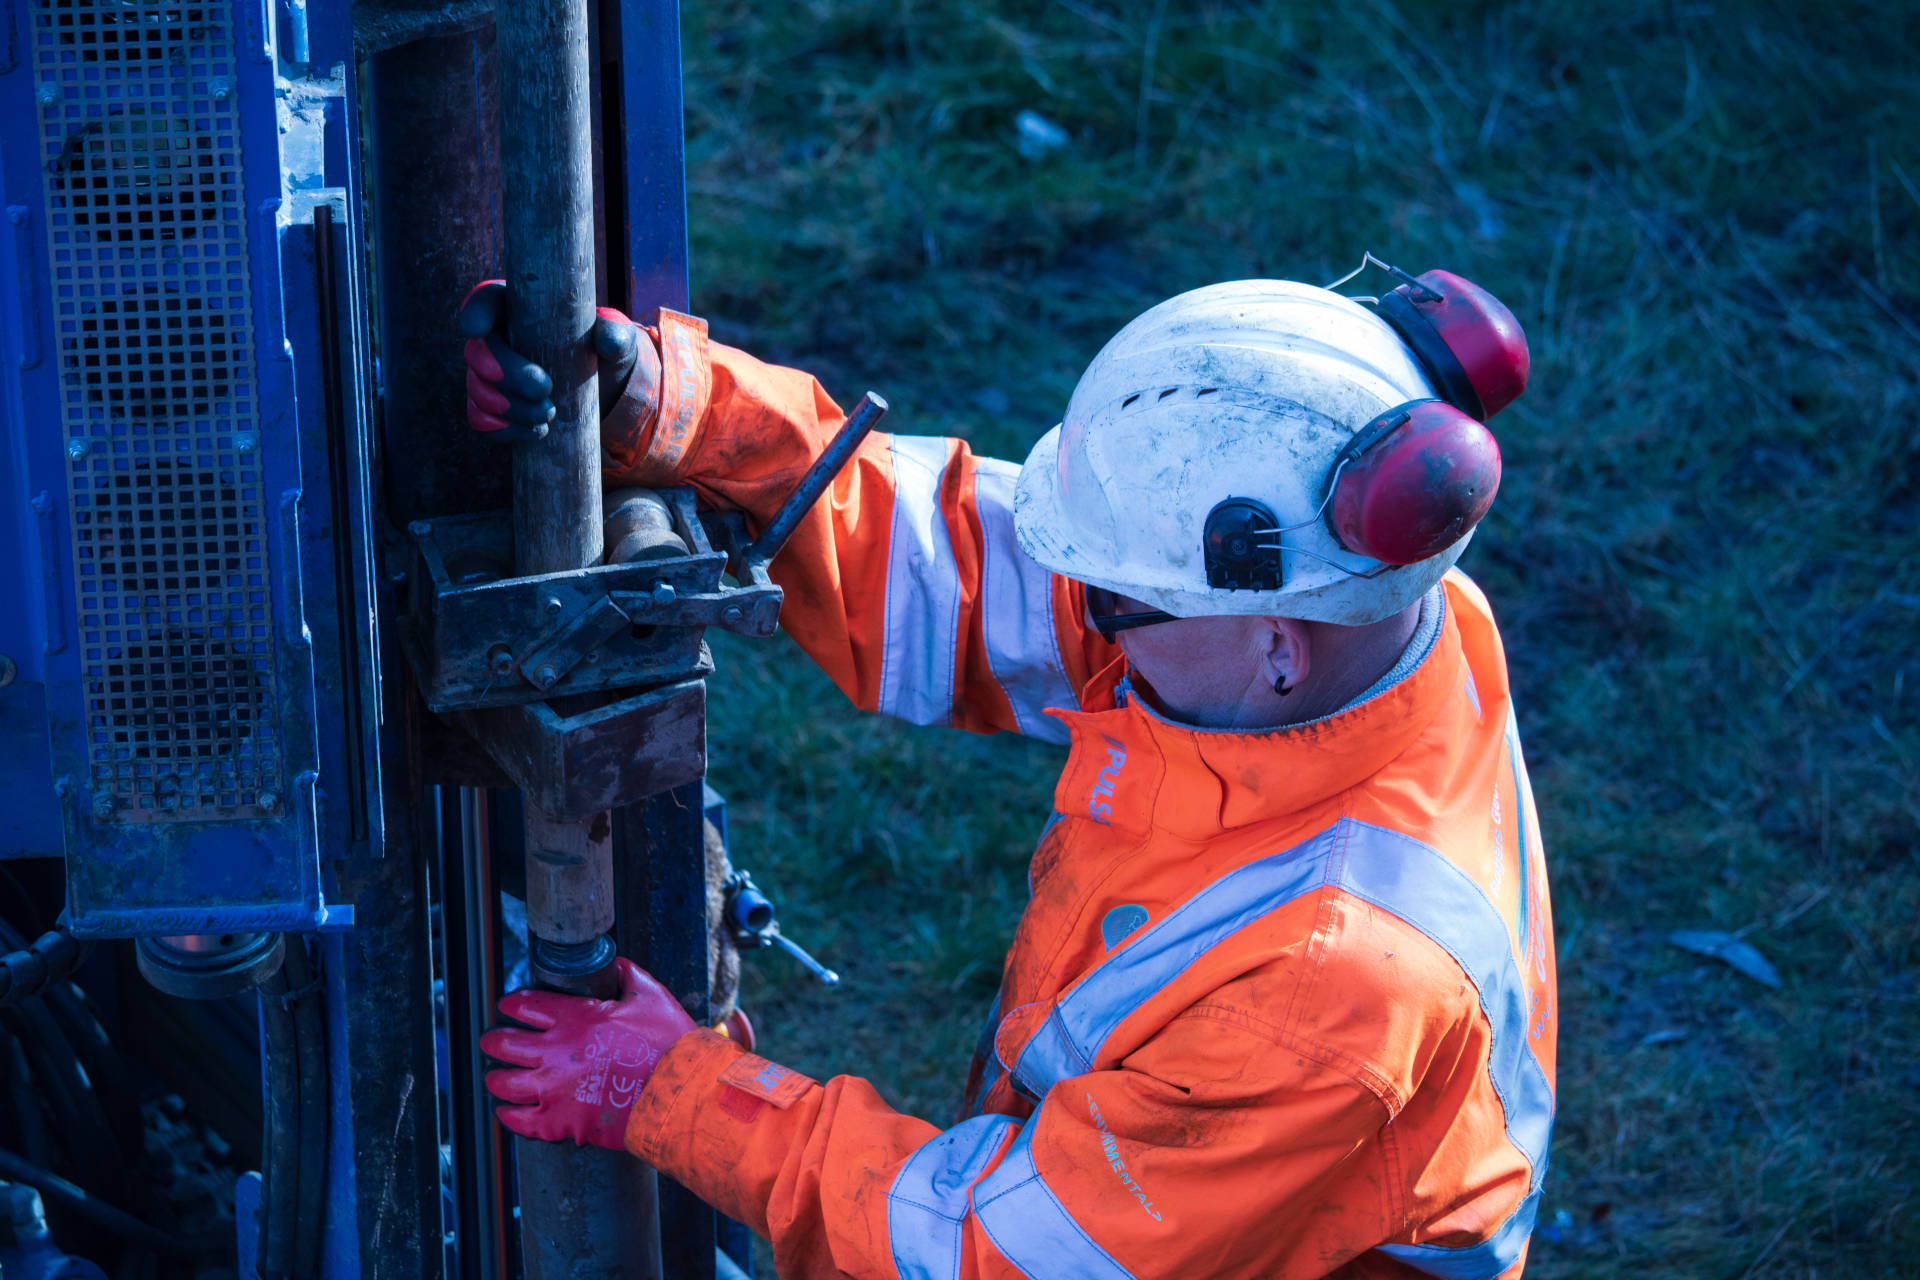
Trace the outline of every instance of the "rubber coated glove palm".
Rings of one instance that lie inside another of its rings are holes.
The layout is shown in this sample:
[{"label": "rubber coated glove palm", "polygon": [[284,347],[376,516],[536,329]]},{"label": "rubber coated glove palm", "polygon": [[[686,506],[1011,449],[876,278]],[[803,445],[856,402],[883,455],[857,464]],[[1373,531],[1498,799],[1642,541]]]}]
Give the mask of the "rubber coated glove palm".
[{"label": "rubber coated glove palm", "polygon": [[499,1002],[500,1013],[532,1028],[496,1027],[481,1037],[482,1052],[514,1068],[488,1072],[484,1084],[495,1097],[510,1105],[496,1109],[502,1125],[523,1136],[552,1141],[567,1139],[621,1151],[628,1114],[664,1051],[696,1025],[665,988],[628,959],[617,959],[621,996],[611,1001],[536,990],[515,991]]},{"label": "rubber coated glove palm", "polygon": [[[553,383],[548,371],[513,350],[507,343],[509,297],[504,280],[482,281],[466,297],[455,321],[465,343],[468,426],[495,441],[515,443],[543,438],[557,411],[550,398]],[[599,362],[598,387],[601,414],[604,418],[628,388],[651,404],[657,400],[660,374],[659,354],[640,326],[620,311],[602,306],[589,336]]]}]

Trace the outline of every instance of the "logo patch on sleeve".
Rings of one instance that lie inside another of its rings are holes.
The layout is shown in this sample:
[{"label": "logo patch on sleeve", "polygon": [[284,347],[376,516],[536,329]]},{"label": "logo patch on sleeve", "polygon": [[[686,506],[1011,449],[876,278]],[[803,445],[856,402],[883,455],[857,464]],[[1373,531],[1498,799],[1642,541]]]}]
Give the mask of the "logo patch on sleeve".
[{"label": "logo patch on sleeve", "polygon": [[743,1054],[721,1073],[720,1081],[783,1110],[788,1108],[817,1083],[811,1078],[752,1054]]}]

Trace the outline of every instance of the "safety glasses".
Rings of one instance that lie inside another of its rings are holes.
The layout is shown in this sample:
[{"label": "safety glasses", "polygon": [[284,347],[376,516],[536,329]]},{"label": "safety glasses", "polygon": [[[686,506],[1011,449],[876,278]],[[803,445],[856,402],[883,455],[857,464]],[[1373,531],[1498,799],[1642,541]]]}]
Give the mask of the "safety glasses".
[{"label": "safety glasses", "polygon": [[1107,642],[1113,643],[1118,632],[1163,622],[1178,620],[1175,615],[1159,610],[1151,609],[1137,601],[1086,582],[1084,586],[1087,620]]}]

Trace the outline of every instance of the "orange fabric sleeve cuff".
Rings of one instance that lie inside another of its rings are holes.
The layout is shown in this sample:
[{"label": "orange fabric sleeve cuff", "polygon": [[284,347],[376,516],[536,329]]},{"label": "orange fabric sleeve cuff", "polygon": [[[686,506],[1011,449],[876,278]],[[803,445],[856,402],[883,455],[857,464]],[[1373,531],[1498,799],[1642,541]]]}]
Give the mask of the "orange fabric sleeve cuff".
[{"label": "orange fabric sleeve cuff", "polygon": [[780,1165],[802,1126],[787,1114],[794,1103],[821,1089],[812,1079],[752,1054],[727,1037],[708,1030],[696,1030],[681,1037],[662,1058],[629,1115],[624,1142],[630,1153],[682,1183],[709,1204],[766,1235],[768,1203]]},{"label": "orange fabric sleeve cuff", "polygon": [[685,461],[711,397],[713,378],[707,323],[702,319],[661,307],[645,334],[658,345],[661,366],[657,405],[651,394],[642,394],[630,384],[602,422],[603,467],[619,484],[661,486],[685,482]]}]

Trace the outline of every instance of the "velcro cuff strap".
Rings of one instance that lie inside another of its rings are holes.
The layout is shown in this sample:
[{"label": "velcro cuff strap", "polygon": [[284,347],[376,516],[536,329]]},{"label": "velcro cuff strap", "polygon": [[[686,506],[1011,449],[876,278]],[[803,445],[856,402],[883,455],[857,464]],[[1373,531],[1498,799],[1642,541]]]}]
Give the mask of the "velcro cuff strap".
[{"label": "velcro cuff strap", "polygon": [[706,321],[662,307],[657,314],[662,369],[659,413],[644,459],[648,473],[680,476],[680,470],[711,397],[712,373]]},{"label": "velcro cuff strap", "polygon": [[818,1082],[806,1076],[753,1054],[744,1054],[728,1066],[719,1076],[720,1081],[783,1110],[789,1107]]}]

